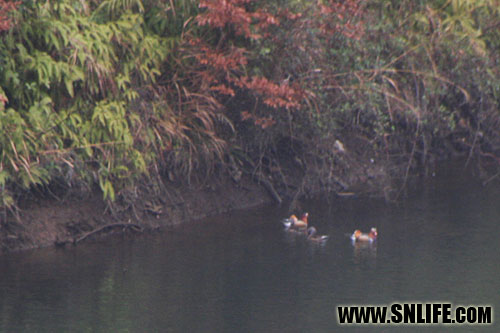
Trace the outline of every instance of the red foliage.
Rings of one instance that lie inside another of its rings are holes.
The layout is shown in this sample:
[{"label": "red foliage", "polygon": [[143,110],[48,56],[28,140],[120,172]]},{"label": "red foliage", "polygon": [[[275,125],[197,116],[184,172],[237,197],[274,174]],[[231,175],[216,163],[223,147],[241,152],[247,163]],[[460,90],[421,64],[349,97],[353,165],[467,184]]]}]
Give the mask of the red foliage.
[{"label": "red foliage", "polygon": [[[9,30],[11,27],[11,21],[9,17],[8,16],[9,12],[10,12],[16,9],[20,2],[21,1],[11,2],[5,2],[5,0],[0,0],[0,32],[3,31]],[[8,101],[7,97],[2,94],[0,94],[0,109],[3,109],[5,105]]]},{"label": "red foliage", "polygon": [[262,117],[258,117],[246,111],[242,111],[244,112],[241,112],[242,120],[248,120],[250,119],[254,121],[255,125],[259,125],[260,126],[264,129],[271,126],[275,124],[276,121],[271,117],[266,117],[268,118]]},{"label": "red foliage", "polygon": [[320,12],[320,17],[317,21],[319,24],[319,28],[322,34],[327,35],[336,33],[340,33],[349,38],[358,39],[361,37],[364,32],[364,24],[361,20],[354,23],[354,19],[357,19],[362,13],[362,9],[358,0],[348,0],[340,2],[332,0],[328,0],[323,3],[319,3],[318,8]]},{"label": "red foliage", "polygon": [[280,21],[271,14],[261,10],[254,12],[248,12],[245,6],[254,1],[250,0],[200,0],[199,8],[206,8],[205,12],[197,17],[197,21],[199,25],[208,25],[215,28],[222,28],[231,27],[237,35],[242,35],[248,38],[255,39],[261,38],[261,35],[252,31],[251,26],[256,21],[257,30],[263,29],[270,25],[278,25]]},{"label": "red foliage", "polygon": [[300,102],[303,97],[303,93],[301,89],[297,87],[291,87],[287,82],[279,85],[271,82],[267,79],[263,77],[253,77],[251,81],[247,77],[243,77],[240,82],[241,85],[263,96],[265,104],[274,108],[284,107],[287,109],[300,107]]},{"label": "red foliage", "polygon": [[247,59],[244,55],[245,50],[241,48],[231,47],[227,50],[225,52],[214,50],[205,45],[200,45],[199,49],[199,53],[195,55],[200,64],[213,66],[216,71],[225,72],[236,70],[247,64]]},{"label": "red foliage", "polygon": [[7,2],[4,0],[0,0],[0,31],[5,31],[10,29],[11,25],[11,21],[9,17],[8,16],[9,12],[15,10],[20,3],[20,1],[15,1]]},{"label": "red foliage", "polygon": [[[276,83],[263,76],[248,76],[245,68],[249,62],[247,57],[251,52],[244,48],[233,46],[234,40],[230,40],[231,33],[252,40],[270,38],[269,41],[274,44],[279,41],[284,45],[291,42],[295,48],[305,52],[303,40],[297,34],[292,36],[293,32],[286,29],[280,37],[272,36],[270,28],[286,21],[291,30],[298,31],[320,31],[320,35],[327,37],[339,33],[349,38],[360,38],[363,32],[363,24],[359,19],[362,11],[358,0],[348,0],[340,1],[330,0],[318,1],[318,5],[314,7],[308,15],[301,13],[292,13],[287,9],[278,10],[276,16],[268,12],[265,1],[243,0],[200,0],[199,7],[205,9],[196,19],[197,24],[219,29],[221,33],[214,46],[206,43],[199,39],[189,39],[190,50],[199,65],[197,75],[201,80],[201,84],[213,93],[229,96],[235,96],[236,91],[245,91],[259,100],[271,109],[299,109],[303,103],[306,93],[299,83],[290,84],[285,80]],[[246,111],[242,113],[242,120],[253,120],[255,124],[265,128],[273,125],[276,121],[271,117],[253,115]],[[311,48],[310,54],[315,54],[320,51]]]},{"label": "red foliage", "polygon": [[235,96],[235,93],[233,89],[223,84],[218,85],[212,86],[211,85],[210,90],[219,92],[221,94],[232,96],[232,97]]},{"label": "red foliage", "polygon": [[9,102],[9,100],[4,95],[0,94],[0,106],[1,106],[0,110],[3,110],[3,107],[6,105],[4,104]]},{"label": "red foliage", "polygon": [[[300,107],[302,96],[301,90],[297,87],[292,87],[287,84],[276,84],[263,77],[248,77],[244,70],[248,62],[246,49],[225,45],[219,41],[218,46],[214,48],[198,39],[191,39],[190,44],[193,48],[194,56],[201,66],[198,74],[204,84],[208,84],[210,91],[229,96],[235,96],[235,89],[243,89],[261,98],[264,104],[272,108],[296,108]],[[196,18],[198,25],[207,25],[213,28],[218,28],[226,32],[232,32],[236,35],[255,40],[267,37],[269,27],[279,25],[280,21],[276,16],[265,10],[262,6],[252,12],[248,9],[254,1],[250,0],[201,0],[199,6],[206,10]],[[243,120],[252,119],[256,125],[266,128],[274,124],[275,120],[270,117],[258,117],[247,112],[242,114]],[[294,15],[287,12],[279,16],[285,17]],[[295,18],[300,16],[295,14]]]}]

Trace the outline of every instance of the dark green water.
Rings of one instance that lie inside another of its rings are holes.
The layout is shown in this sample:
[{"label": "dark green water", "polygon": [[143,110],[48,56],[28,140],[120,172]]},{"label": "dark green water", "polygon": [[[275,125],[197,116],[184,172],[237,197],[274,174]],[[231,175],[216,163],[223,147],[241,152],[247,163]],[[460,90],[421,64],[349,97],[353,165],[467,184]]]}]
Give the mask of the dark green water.
[{"label": "dark green water", "polygon": [[[499,331],[499,325],[484,327],[473,326],[381,327],[338,327],[336,306],[340,304],[390,304],[396,302],[449,302],[455,305],[492,305],[496,311],[500,308],[500,187],[482,187],[473,180],[460,177],[446,177],[421,184],[408,197],[397,204],[386,204],[383,200],[348,198],[329,201],[318,199],[302,202],[303,209],[310,212],[309,222],[331,237],[325,247],[314,246],[303,239],[290,237],[283,232],[279,222],[287,213],[286,207],[271,206],[228,214],[185,225],[170,231],[136,237],[121,237],[62,250],[50,249],[0,256],[0,331],[5,332],[330,332],[339,330],[360,331],[472,331]],[[355,249],[347,236],[356,228],[367,230],[375,225],[380,233],[376,248]]]}]

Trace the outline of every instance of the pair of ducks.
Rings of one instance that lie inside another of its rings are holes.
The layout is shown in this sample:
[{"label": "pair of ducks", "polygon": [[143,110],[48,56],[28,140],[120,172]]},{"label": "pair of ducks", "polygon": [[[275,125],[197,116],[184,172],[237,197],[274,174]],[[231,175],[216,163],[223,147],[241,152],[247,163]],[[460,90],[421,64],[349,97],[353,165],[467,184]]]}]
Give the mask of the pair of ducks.
[{"label": "pair of ducks", "polygon": [[[292,215],[288,218],[283,221],[284,226],[287,231],[296,232],[305,232],[307,235],[307,239],[314,242],[323,243],[328,239],[328,235],[317,235],[317,231],[315,227],[308,227],[308,214],[309,213],[305,212],[300,220],[294,215]],[[373,243],[377,238],[378,234],[377,229],[373,227],[369,233],[363,233],[359,230],[355,230],[351,236],[351,240],[355,243],[357,242],[362,243]]]},{"label": "pair of ducks", "polygon": [[292,232],[305,233],[307,234],[307,239],[312,242],[319,243],[325,243],[328,239],[328,235],[317,235],[317,231],[314,226],[308,227],[308,214],[307,212],[302,215],[300,220],[294,215],[292,215],[288,218],[283,221],[284,227],[285,225],[285,230]]}]

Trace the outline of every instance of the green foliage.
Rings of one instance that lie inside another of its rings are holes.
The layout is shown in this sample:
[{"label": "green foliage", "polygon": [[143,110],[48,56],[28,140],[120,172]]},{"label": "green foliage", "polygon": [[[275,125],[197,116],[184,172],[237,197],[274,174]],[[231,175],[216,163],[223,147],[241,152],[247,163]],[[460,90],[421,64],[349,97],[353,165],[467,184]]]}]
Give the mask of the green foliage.
[{"label": "green foliage", "polygon": [[114,201],[127,191],[134,192],[139,181],[145,177],[158,176],[166,170],[189,176],[194,168],[205,167],[209,171],[216,160],[223,161],[226,144],[217,132],[231,133],[235,130],[221,111],[221,105],[210,96],[194,91],[191,80],[190,63],[178,50],[189,24],[198,13],[198,2],[189,0],[170,1],[136,0],[76,1],[50,1],[24,2],[14,14],[16,24],[2,35],[0,48],[0,206],[15,206],[15,197],[23,190],[27,190],[34,186],[49,184],[57,179],[87,187],[98,184],[106,200]]},{"label": "green foliage", "polygon": [[[138,98],[141,86],[154,84],[161,71],[161,66],[173,45],[171,35],[169,40],[150,31],[144,21],[144,6],[140,0],[119,0],[103,1],[96,7],[93,1],[48,1],[24,2],[15,14],[16,25],[3,34],[0,46],[0,95],[4,96],[6,101],[0,111],[0,182],[3,206],[14,205],[11,194],[16,192],[16,187],[29,188],[34,185],[49,183],[55,176],[69,179],[69,175],[78,175],[72,181],[88,181],[97,177],[105,198],[114,200],[120,189],[147,173],[147,162],[134,139],[132,129],[138,124],[140,116],[129,110],[129,104]],[[71,168],[61,168],[62,164]]]},{"label": "green foliage", "polygon": [[[275,125],[264,130],[234,117],[241,139],[241,145],[256,159],[276,151],[276,143],[287,139],[297,147],[307,147],[294,152],[305,163],[333,160],[340,164],[344,159],[333,144],[337,138],[344,142],[358,138],[371,145],[371,149],[393,161],[399,159],[414,167],[417,161],[425,163],[430,153],[436,159],[448,155],[465,154],[483,157],[495,163],[500,160],[499,108],[500,74],[498,67],[500,51],[500,11],[497,1],[490,0],[416,1],[323,1],[318,3],[271,1],[258,8],[270,11],[280,19],[280,24],[271,26],[266,37],[247,41],[223,32],[214,43],[219,49],[224,43],[246,47],[247,64],[243,72],[301,86],[305,93],[301,107],[295,110],[272,109],[240,91],[238,97],[244,101],[229,100],[229,109],[251,110],[261,117],[272,116]],[[316,10],[320,5],[332,5],[324,9]],[[331,174],[332,163],[324,174]]]},{"label": "green foliage", "polygon": [[[317,74],[302,83],[314,92],[320,115],[313,117],[307,132],[323,133],[320,136],[339,135],[334,125],[324,125],[333,122],[349,134],[354,130],[374,143],[374,147],[386,146],[394,155],[407,156],[411,160],[418,156],[423,157],[433,149],[437,152],[444,151],[443,142],[450,142],[459,151],[473,151],[486,155],[499,150],[500,138],[494,128],[499,122],[499,110],[498,88],[500,82],[498,69],[500,32],[497,28],[500,21],[498,1],[477,1],[458,0],[454,1],[380,1],[372,2],[365,7],[366,32],[358,41],[338,34],[316,44],[317,54],[327,53],[328,57],[316,57],[314,63]],[[476,135],[481,132],[481,145]],[[314,86],[309,85],[312,79],[316,82]]]},{"label": "green foliage", "polygon": [[496,156],[500,150],[499,126],[500,74],[498,67],[500,51],[500,9],[496,0],[409,1],[322,1],[315,3],[300,0],[259,2],[233,1],[156,0],[54,1],[26,1],[11,13],[10,29],[0,31],[0,206],[11,207],[20,192],[61,179],[69,183],[98,184],[105,198],[113,201],[135,186],[140,179],[172,172],[189,177],[195,168],[211,171],[217,161],[224,161],[227,152],[237,147],[259,162],[277,150],[277,143],[286,140],[297,142],[308,155],[303,160],[324,161],[331,169],[341,161],[331,143],[353,133],[378,148],[397,156],[424,155],[434,148],[438,155],[445,139],[461,151],[474,150],[483,155]]}]

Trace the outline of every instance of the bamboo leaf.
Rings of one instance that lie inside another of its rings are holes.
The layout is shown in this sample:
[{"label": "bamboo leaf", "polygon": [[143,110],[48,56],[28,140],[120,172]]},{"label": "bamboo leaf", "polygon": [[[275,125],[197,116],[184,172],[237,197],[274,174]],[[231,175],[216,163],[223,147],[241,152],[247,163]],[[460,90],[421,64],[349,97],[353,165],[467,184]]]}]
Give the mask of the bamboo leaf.
[{"label": "bamboo leaf", "polygon": [[67,91],[70,96],[70,97],[74,97],[73,82],[70,78],[66,78],[64,81],[66,88]]}]

